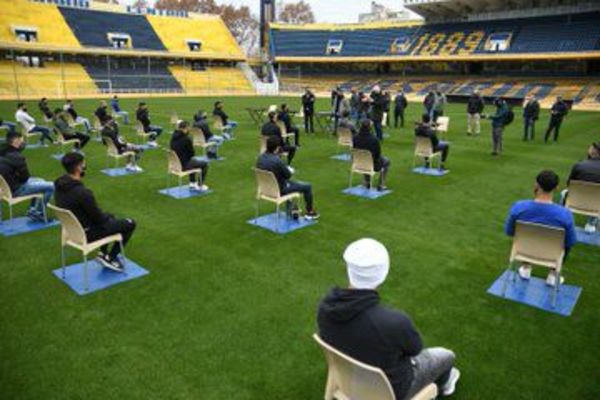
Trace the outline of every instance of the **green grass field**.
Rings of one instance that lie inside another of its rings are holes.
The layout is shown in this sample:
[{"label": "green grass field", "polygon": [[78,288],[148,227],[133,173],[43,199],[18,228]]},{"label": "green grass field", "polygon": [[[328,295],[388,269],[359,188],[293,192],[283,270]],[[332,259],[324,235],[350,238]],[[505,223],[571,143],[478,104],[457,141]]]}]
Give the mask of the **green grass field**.
[{"label": "green grass field", "polygon": [[[391,131],[383,152],[393,160],[388,183],[393,193],[374,202],[341,194],[347,183],[349,164],[329,159],[336,150],[335,140],[323,133],[302,137],[303,145],[294,162],[298,179],[312,182],[321,218],[316,226],[281,237],[245,223],[253,216],[255,185],[252,169],[258,152],[257,132],[243,108],[282,102],[271,98],[225,98],[227,112],[241,123],[235,140],[220,148],[225,161],[212,164],[207,183],[215,190],[210,196],[178,201],[156,193],[165,186],[166,158],[162,151],[147,151],[141,163],[145,174],[111,179],[98,171],[105,165],[105,148],[94,141],[85,149],[88,161],[87,183],[105,210],[136,219],[139,226],[128,248],[128,256],[151,271],[149,276],[80,298],[50,273],[60,265],[59,228],[0,240],[0,399],[322,399],[326,375],[324,356],[313,340],[317,302],[331,286],[347,284],[341,254],[348,243],[363,236],[382,240],[391,253],[392,268],[381,291],[383,302],[409,312],[429,346],[443,345],[456,351],[462,376],[454,399],[595,399],[600,397],[600,297],[600,248],[576,245],[564,270],[567,282],[585,288],[572,316],[567,318],[487,295],[486,290],[506,266],[511,241],[503,233],[503,221],[512,201],[531,197],[534,177],[543,168],[554,168],[564,182],[573,163],[584,157],[588,145],[599,138],[600,113],[572,112],[564,123],[559,144],[545,145],[540,140],[549,115],[544,110],[535,143],[522,143],[520,111],[505,135],[505,155],[492,159],[489,121],[482,121],[482,137],[467,138],[464,105],[451,105],[449,175],[440,179],[411,173],[413,142],[412,122],[421,113],[421,105],[410,104],[407,128]],[[171,110],[188,119],[199,107],[209,111],[215,98],[148,99],[154,122],[168,129]],[[25,151],[33,175],[52,180],[62,174],[60,163],[50,157],[55,148]],[[79,113],[89,117],[98,101],[76,101]],[[0,116],[13,120],[14,101],[0,103]],[[122,105],[131,113],[137,100],[123,100]],[[28,108],[42,121],[34,101]],[[169,133],[159,139],[162,145],[168,144]],[[326,110],[328,100],[322,99],[318,106]],[[77,253],[71,252],[71,262],[79,261]],[[287,99],[297,109],[299,99]],[[123,129],[134,140],[133,129]]]}]

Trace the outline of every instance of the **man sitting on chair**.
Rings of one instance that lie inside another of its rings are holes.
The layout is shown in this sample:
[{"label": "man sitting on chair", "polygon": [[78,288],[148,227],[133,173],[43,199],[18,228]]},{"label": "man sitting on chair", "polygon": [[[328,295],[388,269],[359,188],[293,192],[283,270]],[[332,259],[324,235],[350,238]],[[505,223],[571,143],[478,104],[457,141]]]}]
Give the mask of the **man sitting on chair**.
[{"label": "man sitting on chair", "polygon": [[118,117],[123,117],[124,119],[124,124],[129,124],[129,114],[127,111],[123,111],[120,107],[119,100],[117,95],[114,95],[111,101],[111,107],[115,116]]},{"label": "man sitting on chair", "polygon": [[54,112],[54,116],[53,118],[55,127],[58,132],[62,135],[65,140],[78,139],[79,143],[75,145],[75,149],[79,151],[87,144],[90,139],[90,136],[79,132],[76,132],[74,128],[70,126],[68,122],[68,118],[66,112],[58,108]]},{"label": "man sitting on chair", "polygon": [[[353,137],[353,147],[356,149],[368,150],[371,154],[375,171],[380,173],[377,190],[380,191],[386,190],[385,181],[390,164],[389,159],[381,155],[381,146],[380,142],[372,133],[372,122],[368,119],[363,119],[361,122],[360,130],[358,134]],[[371,177],[368,175],[364,175],[366,189],[371,189]]]},{"label": "man sitting on chair", "polygon": [[138,164],[144,150],[143,147],[127,142],[125,138],[119,134],[119,129],[118,125],[111,115],[109,115],[107,121],[104,125],[101,133],[104,141],[109,140],[114,144],[119,154],[122,154],[126,152],[133,152],[134,154],[127,162],[126,169],[130,171],[141,172],[142,168]]},{"label": "man sitting on chair", "polygon": [[353,136],[357,134],[357,130],[355,125],[351,118],[351,116],[350,111],[346,110],[342,113],[342,117],[339,121],[338,126],[340,128],[346,128],[350,130]]},{"label": "man sitting on chair", "polygon": [[83,124],[86,130],[86,133],[89,133],[91,129],[91,125],[89,119],[79,116],[74,107],[72,100],[67,100],[65,106],[64,104],[63,110],[69,113],[76,125],[77,124]]},{"label": "man sitting on chair", "polygon": [[[557,204],[553,204],[553,195],[559,184],[559,178],[557,174],[550,170],[544,170],[538,174],[534,188],[534,200],[524,200],[516,202],[512,207],[505,224],[505,231],[508,236],[513,236],[515,232],[516,222],[521,221],[534,223],[561,228],[565,229],[565,259],[571,247],[577,242],[574,221],[571,211]],[[527,265],[522,265],[519,269],[519,274],[522,279],[529,279],[531,275],[531,266]],[[556,274],[551,270],[547,277],[546,282],[550,287],[556,285]],[[561,275],[561,284],[563,279]]]},{"label": "man sitting on chair", "polygon": [[44,196],[42,203],[37,199],[32,200],[27,216],[34,221],[44,221],[44,207],[50,200],[54,192],[54,185],[40,178],[31,177],[28,168],[26,159],[21,153],[24,148],[24,143],[22,135],[17,132],[9,132],[6,137],[6,142],[0,148],[0,175],[4,178],[11,190],[12,194],[16,197],[42,193]]},{"label": "man sitting on chair", "polygon": [[193,141],[189,134],[190,132],[190,124],[186,121],[179,121],[177,127],[172,136],[170,144],[170,148],[177,154],[181,163],[183,170],[200,169],[202,170],[201,177],[201,183],[197,183],[197,174],[190,175],[190,189],[200,191],[205,191],[209,189],[205,184],[208,171],[208,162],[197,157],[195,157],[195,150],[193,145]]},{"label": "man sitting on chair", "polygon": [[459,370],[454,367],[455,355],[452,351],[439,347],[423,349],[422,339],[409,316],[402,312],[380,305],[380,297],[377,289],[385,280],[389,271],[390,261],[387,249],[379,242],[372,239],[365,238],[349,244],[344,253],[343,258],[346,263],[349,282],[349,288],[334,287],[319,303],[317,319],[320,338],[338,350],[359,361],[382,369],[388,378],[398,400],[409,399],[431,383],[436,383],[445,397],[454,393],[456,384],[460,376]]},{"label": "man sitting on chair", "polygon": [[[441,161],[440,170],[444,170],[449,151],[449,143],[444,141],[440,141],[433,127],[435,125],[431,123],[431,117],[427,114],[422,114],[422,121],[415,129],[415,135],[419,137],[424,137],[430,139],[433,152],[441,152]],[[426,160],[426,167],[429,168],[430,160]]]},{"label": "man sitting on chair", "polygon": [[278,152],[288,152],[288,165],[290,165],[294,157],[296,150],[295,146],[286,144],[282,136],[281,130],[279,126],[276,122],[276,112],[272,111],[268,113],[268,120],[263,126],[261,130],[261,135],[269,137],[276,137],[279,141]]},{"label": "man sitting on chair", "polygon": [[[600,142],[592,143],[588,149],[588,155],[587,159],[579,162],[573,166],[568,179],[567,184],[572,180],[595,183],[600,184]],[[598,218],[590,217],[585,227],[585,231],[589,233],[595,233],[597,230],[597,226],[600,222]],[[562,193],[562,203],[564,204],[568,195],[568,190],[564,190]]]},{"label": "man sitting on chair", "polygon": [[101,100],[100,103],[99,107],[95,110],[95,115],[98,119],[101,125],[103,125],[107,122],[110,115],[108,111],[107,104],[105,100]]},{"label": "man sitting on chair", "polygon": [[25,133],[41,133],[40,145],[44,146],[44,141],[47,140],[51,143],[55,142],[54,141],[50,134],[50,130],[46,127],[36,125],[35,120],[32,116],[28,114],[27,110],[27,106],[23,103],[18,103],[17,108],[15,115],[15,120],[22,126]]},{"label": "man sitting on chair", "polygon": [[305,215],[305,219],[318,219],[319,215],[314,208],[313,203],[313,199],[312,186],[307,183],[297,182],[290,180],[292,176],[292,170],[282,161],[278,155],[280,151],[281,141],[278,137],[273,135],[268,137],[266,144],[266,152],[260,155],[255,166],[259,169],[272,172],[277,180],[281,195],[285,195],[296,192],[304,194],[303,195],[307,211]]},{"label": "man sitting on chair", "polygon": [[[69,153],[62,158],[62,164],[67,173],[55,181],[56,190],[55,201],[57,206],[71,211],[83,227],[88,241],[96,241],[115,234],[122,234],[124,247],[128,243],[136,227],[135,221],[131,219],[118,219],[110,214],[103,212],[99,207],[92,191],[84,186],[82,179],[85,175],[86,167],[84,156],[79,153]],[[124,271],[123,263],[118,257],[121,251],[120,245],[116,242],[109,251],[108,245],[101,247],[97,260],[105,267],[120,272]]]},{"label": "man sitting on chair", "polygon": [[229,116],[224,112],[223,107],[223,101],[217,101],[214,105],[213,116],[221,118],[222,125],[225,133],[229,136],[233,136],[233,131],[239,124],[235,121],[229,120]]},{"label": "man sitting on chair", "polygon": [[276,118],[283,123],[287,133],[290,134],[290,133],[294,134],[294,143],[296,147],[300,147],[299,140],[299,128],[294,125],[290,113],[288,106],[285,103],[281,105],[281,110]]},{"label": "man sitting on chair", "polygon": [[214,159],[218,158],[217,153],[217,147],[221,146],[225,140],[222,136],[213,134],[210,128],[209,124],[207,120],[207,114],[204,110],[200,110],[193,116],[194,122],[194,127],[199,128],[202,132],[207,143],[215,143],[217,146],[212,146],[207,149],[207,156]]},{"label": "man sitting on chair", "polygon": [[158,145],[156,141],[162,132],[163,130],[161,126],[151,125],[151,122],[149,118],[149,111],[146,102],[140,102],[137,109],[136,114],[136,118],[141,124],[145,133],[150,133],[150,139],[148,145],[153,147],[157,147]]},{"label": "man sitting on chair", "polygon": [[9,132],[15,132],[16,130],[16,124],[12,122],[6,121],[4,121],[0,116],[0,128],[6,129]]}]

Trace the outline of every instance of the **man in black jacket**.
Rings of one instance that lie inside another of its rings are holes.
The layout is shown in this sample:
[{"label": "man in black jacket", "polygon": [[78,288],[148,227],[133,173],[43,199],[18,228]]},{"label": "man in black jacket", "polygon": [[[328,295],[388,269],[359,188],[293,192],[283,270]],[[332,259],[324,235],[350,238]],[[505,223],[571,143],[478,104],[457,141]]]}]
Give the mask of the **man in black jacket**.
[{"label": "man in black jacket", "polygon": [[334,119],[333,133],[336,134],[342,105],[342,101],[344,100],[344,93],[340,87],[336,87],[336,88],[332,90],[331,97],[332,115]]},{"label": "man in black jacket", "polygon": [[[84,186],[82,179],[85,175],[86,167],[84,156],[79,153],[69,153],[62,158],[62,164],[67,173],[55,181],[56,191],[55,200],[57,206],[71,211],[80,223],[85,231],[87,240],[91,242],[116,234],[122,234],[124,247],[128,243],[136,227],[135,221],[131,219],[117,219],[113,215],[103,212],[99,207],[92,191]],[[123,261],[118,257],[122,249],[117,242],[109,251],[108,245],[101,247],[97,260],[105,267],[120,272],[124,271]]]},{"label": "man in black jacket", "polygon": [[178,156],[184,170],[201,169],[201,183],[197,183],[197,174],[190,174],[190,189],[200,191],[205,191],[209,189],[205,184],[208,171],[208,162],[196,157],[192,139],[189,135],[190,131],[190,124],[186,121],[180,121],[171,138],[170,147]]},{"label": "man in black jacket", "polygon": [[398,119],[400,119],[400,125],[402,129],[404,126],[404,114],[408,104],[406,97],[402,89],[396,96],[394,100],[395,105],[394,112],[394,127],[398,129]]},{"label": "man in black jacket", "polygon": [[467,133],[469,136],[474,135],[478,136],[480,133],[480,123],[481,115],[484,109],[484,102],[479,93],[476,89],[469,98],[467,105]]},{"label": "man in black jacket", "polygon": [[111,115],[109,114],[107,104],[105,100],[101,100],[99,106],[95,111],[95,115],[98,119],[101,125],[103,125],[108,121],[108,117]]},{"label": "man in black jacket", "polygon": [[561,125],[564,118],[567,114],[569,110],[568,104],[563,101],[561,96],[557,96],[556,100],[551,109],[551,116],[548,128],[545,135],[545,143],[547,143],[551,133],[554,131],[553,140],[555,142],[557,142]]},{"label": "man in black jacket", "polygon": [[[359,133],[353,137],[353,147],[356,149],[368,150],[371,154],[373,161],[375,171],[380,173],[377,190],[380,191],[386,190],[385,181],[390,164],[390,160],[381,154],[381,143],[372,135],[371,128],[372,125],[370,119],[365,119],[361,121]],[[365,182],[365,186],[368,189],[372,188],[369,174],[364,176]]]},{"label": "man in black jacket", "polygon": [[349,245],[343,255],[350,283],[348,288],[333,288],[320,302],[317,316],[318,328],[321,339],[343,353],[359,361],[383,369],[391,384],[397,400],[409,399],[428,385],[435,382],[444,396],[451,395],[461,374],[454,366],[455,356],[452,351],[442,348],[423,348],[421,336],[408,315],[402,312],[380,305],[380,298],[377,289],[385,280],[389,271],[389,254],[382,244],[372,239],[361,239]]},{"label": "man in black jacket", "polygon": [[303,96],[302,97],[302,101],[304,117],[304,125],[306,133],[314,133],[314,106],[316,99],[315,95],[311,92],[309,88],[306,88]]},{"label": "man in black jacket", "polygon": [[108,139],[113,143],[119,154],[122,154],[126,152],[132,152],[135,154],[127,159],[126,169],[130,171],[139,172],[143,171],[141,167],[138,164],[144,151],[143,147],[128,142],[124,137],[119,134],[119,127],[116,121],[113,117],[109,115],[107,120],[102,129],[101,133],[104,144]]},{"label": "man in black jacket", "polygon": [[217,149],[223,144],[225,140],[223,136],[213,134],[210,128],[207,118],[207,114],[204,110],[200,110],[193,116],[194,122],[194,127],[199,128],[202,132],[204,136],[206,143],[215,143],[215,146],[207,147],[207,157],[211,159],[217,159],[218,157]]},{"label": "man in black jacket", "polygon": [[293,123],[288,106],[285,103],[281,105],[281,110],[276,118],[283,123],[285,127],[286,133],[294,133],[294,143],[296,147],[300,147],[299,140],[299,129]]},{"label": "man in black jacket", "polygon": [[78,132],[71,126],[69,124],[67,113],[59,108],[54,110],[54,117],[53,117],[55,129],[62,135],[65,140],[78,139],[79,143],[75,145],[75,149],[79,151],[88,143],[90,139],[89,135]]},{"label": "man in black jacket", "polygon": [[67,112],[71,115],[73,121],[76,125],[83,124],[86,130],[86,133],[89,133],[92,127],[91,126],[89,119],[80,116],[76,111],[73,104],[72,100],[67,100],[65,105],[63,106],[63,110]]},{"label": "man in black jacket", "polygon": [[42,221],[46,220],[45,207],[50,200],[54,192],[54,185],[40,178],[31,177],[25,157],[21,153],[24,148],[24,141],[22,135],[17,132],[9,132],[6,137],[6,142],[0,148],[0,175],[4,178],[11,190],[13,196],[17,197],[40,193],[44,195],[42,202],[37,199],[32,200],[27,215],[31,219],[35,221]]},{"label": "man in black jacket", "polygon": [[49,106],[47,98],[43,97],[40,101],[39,100],[38,107],[48,122],[52,119],[54,115]]},{"label": "man in black jacket", "polygon": [[268,137],[266,145],[266,151],[258,157],[256,168],[272,172],[277,180],[281,195],[285,195],[297,192],[303,195],[307,211],[305,215],[305,219],[318,219],[319,215],[314,208],[312,188],[311,184],[300,182],[291,181],[292,173],[291,168],[283,163],[278,155],[280,151],[281,141],[274,135]]},{"label": "man in black jacket", "polygon": [[[444,170],[446,161],[449,153],[449,143],[444,141],[440,141],[434,129],[432,128],[430,116],[427,114],[422,114],[422,121],[415,129],[415,134],[416,136],[429,138],[431,142],[433,152],[442,152],[440,170]],[[429,160],[427,160],[426,164],[429,168]]]},{"label": "man in black jacket", "polygon": [[523,141],[534,140],[535,134],[535,122],[539,119],[540,106],[538,101],[532,96],[526,96],[523,112],[524,130]]},{"label": "man in black jacket", "polygon": [[152,125],[149,116],[149,111],[146,102],[140,102],[136,111],[136,118],[142,126],[145,133],[151,133],[148,145],[153,147],[157,147],[158,145],[156,141],[163,131],[162,127],[154,125]]},{"label": "man in black jacket", "polygon": [[286,144],[282,136],[281,130],[276,121],[276,113],[272,111],[268,115],[268,120],[263,126],[261,130],[261,135],[270,137],[273,136],[279,139],[279,151],[288,153],[288,165],[291,165],[293,159],[296,151],[296,146]]},{"label": "man in black jacket", "polygon": [[234,129],[238,126],[238,122],[230,120],[228,115],[224,112],[224,106],[222,101],[218,101],[214,103],[213,116],[220,118],[223,127],[223,131],[227,138],[232,137]]},{"label": "man in black jacket", "polygon": [[371,113],[370,117],[373,122],[373,126],[378,140],[383,142],[383,132],[382,123],[385,111],[385,103],[386,101],[384,96],[381,92],[380,86],[375,86],[370,96],[372,101],[371,104]]}]

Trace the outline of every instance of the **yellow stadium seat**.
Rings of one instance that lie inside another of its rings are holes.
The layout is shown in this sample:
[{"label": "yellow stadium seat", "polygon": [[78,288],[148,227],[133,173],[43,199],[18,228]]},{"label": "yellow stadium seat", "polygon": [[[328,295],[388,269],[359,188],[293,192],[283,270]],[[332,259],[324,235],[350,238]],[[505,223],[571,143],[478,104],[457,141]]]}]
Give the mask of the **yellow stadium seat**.
[{"label": "yellow stadium seat", "polygon": [[202,94],[221,93],[244,94],[252,94],[254,92],[250,83],[246,78],[242,71],[235,67],[207,67],[206,70],[198,71],[192,71],[189,67],[179,66],[170,66],[169,70],[185,90],[187,94]]}]

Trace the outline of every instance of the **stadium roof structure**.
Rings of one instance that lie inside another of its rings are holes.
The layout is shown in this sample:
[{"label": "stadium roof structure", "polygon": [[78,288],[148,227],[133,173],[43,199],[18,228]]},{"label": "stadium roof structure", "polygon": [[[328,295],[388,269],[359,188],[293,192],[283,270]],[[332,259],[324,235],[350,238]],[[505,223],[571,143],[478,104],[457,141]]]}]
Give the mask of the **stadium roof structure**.
[{"label": "stadium roof structure", "polygon": [[600,2],[592,0],[404,0],[404,6],[408,9],[431,21],[471,20],[503,17],[504,18],[511,18],[523,16],[536,16],[596,10],[600,9]]}]

